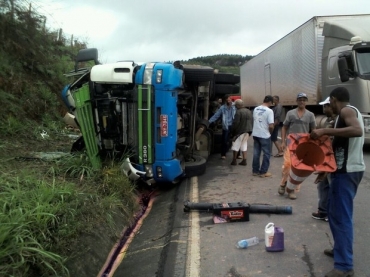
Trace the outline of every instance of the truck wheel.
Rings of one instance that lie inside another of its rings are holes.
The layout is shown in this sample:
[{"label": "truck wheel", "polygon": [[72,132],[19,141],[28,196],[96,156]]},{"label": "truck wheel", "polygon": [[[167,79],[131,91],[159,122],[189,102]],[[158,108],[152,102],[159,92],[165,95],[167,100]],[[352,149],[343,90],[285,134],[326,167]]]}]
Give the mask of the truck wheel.
[{"label": "truck wheel", "polygon": [[71,151],[72,153],[75,152],[80,152],[85,149],[85,144],[83,136],[82,136],[78,138],[72,145]]},{"label": "truck wheel", "polygon": [[216,100],[215,89],[214,90],[215,83],[213,82],[211,82],[210,86],[210,90],[209,99],[210,101],[215,100]]},{"label": "truck wheel", "polygon": [[202,157],[197,155],[193,155],[192,158],[192,160],[188,162],[185,162],[185,171],[186,177],[192,177],[201,175],[205,172],[206,168],[206,159]]},{"label": "truck wheel", "polygon": [[233,85],[234,84],[239,84],[240,82],[240,75],[234,75]]},{"label": "truck wheel", "polygon": [[239,94],[240,87],[236,85],[226,84],[215,84],[215,94],[217,97],[221,97],[227,94],[233,94],[231,95]]},{"label": "truck wheel", "polygon": [[189,65],[184,65],[183,68],[184,73],[185,77],[185,82],[203,82],[212,81],[214,77],[214,72],[213,68],[207,66]]},{"label": "truck wheel", "polygon": [[217,131],[213,133],[213,143],[211,151],[212,154],[219,153],[221,153],[222,143],[222,131]]},{"label": "truck wheel", "polygon": [[197,121],[197,123],[198,129],[202,124],[205,128],[206,130],[209,126],[209,121],[205,119],[201,119]]},{"label": "truck wheel", "polygon": [[219,74],[215,74],[214,79],[215,77],[215,83],[220,84],[235,84],[240,83],[240,77],[241,76],[230,73],[217,73]]}]

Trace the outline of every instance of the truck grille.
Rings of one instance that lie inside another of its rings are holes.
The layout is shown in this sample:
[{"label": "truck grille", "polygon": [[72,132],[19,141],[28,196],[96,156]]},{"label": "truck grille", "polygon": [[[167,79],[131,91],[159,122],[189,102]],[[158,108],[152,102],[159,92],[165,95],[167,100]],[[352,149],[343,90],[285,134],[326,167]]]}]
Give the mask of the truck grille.
[{"label": "truck grille", "polygon": [[137,89],[137,101],[138,105],[137,110],[137,119],[138,124],[137,128],[138,132],[138,142],[139,164],[149,164],[153,163],[153,126],[153,113],[152,106],[153,108],[152,85],[139,85]]}]

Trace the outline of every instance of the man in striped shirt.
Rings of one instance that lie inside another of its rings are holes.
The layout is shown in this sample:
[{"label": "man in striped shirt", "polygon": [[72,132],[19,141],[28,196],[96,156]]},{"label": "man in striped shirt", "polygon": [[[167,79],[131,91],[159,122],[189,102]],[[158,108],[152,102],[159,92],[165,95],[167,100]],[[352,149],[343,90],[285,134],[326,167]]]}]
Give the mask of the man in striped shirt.
[{"label": "man in striped shirt", "polygon": [[296,133],[309,133],[316,128],[315,118],[314,114],[306,109],[306,106],[308,99],[307,95],[302,92],[297,94],[297,108],[294,109],[287,112],[281,131],[282,143],[282,148],[284,151],[284,159],[282,171],[282,179],[279,186],[278,192],[280,195],[284,195],[286,190],[288,194],[289,199],[295,200],[298,197],[295,193],[299,186],[292,184],[289,180],[289,174],[291,167],[290,152],[286,144],[288,135]]}]

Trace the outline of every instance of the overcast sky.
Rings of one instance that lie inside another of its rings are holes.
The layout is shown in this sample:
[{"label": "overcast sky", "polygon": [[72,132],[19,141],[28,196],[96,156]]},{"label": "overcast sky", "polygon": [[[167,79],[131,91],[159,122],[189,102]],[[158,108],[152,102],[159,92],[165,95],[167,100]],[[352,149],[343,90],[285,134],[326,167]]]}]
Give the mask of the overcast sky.
[{"label": "overcast sky", "polygon": [[34,8],[47,17],[47,26],[52,29],[62,28],[67,37],[74,36],[87,43],[89,47],[98,48],[100,61],[104,63],[120,60],[133,60],[137,62],[187,60],[195,57],[222,54],[256,55],[273,43],[310,19],[315,16],[361,14],[370,13],[370,0],[364,0],[188,0],[39,0],[35,1],[31,0]]}]

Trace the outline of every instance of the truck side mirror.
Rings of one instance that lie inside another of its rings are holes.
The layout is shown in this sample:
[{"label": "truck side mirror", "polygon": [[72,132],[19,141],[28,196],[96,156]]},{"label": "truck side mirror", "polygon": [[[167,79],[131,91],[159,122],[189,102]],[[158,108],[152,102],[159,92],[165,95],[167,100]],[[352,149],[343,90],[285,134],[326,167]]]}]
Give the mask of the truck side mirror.
[{"label": "truck side mirror", "polygon": [[338,65],[339,73],[341,81],[342,82],[346,82],[348,81],[350,77],[348,67],[347,61],[345,57],[340,57],[338,60]]},{"label": "truck side mirror", "polygon": [[78,63],[81,62],[89,61],[93,60],[95,64],[95,65],[99,64],[98,57],[98,50],[95,48],[89,48],[85,49],[81,49],[78,53],[76,57],[75,64],[75,70],[77,73],[78,69]]},{"label": "truck side mirror", "polygon": [[179,62],[181,61],[175,61],[173,64],[176,69],[183,69],[183,65]]}]

